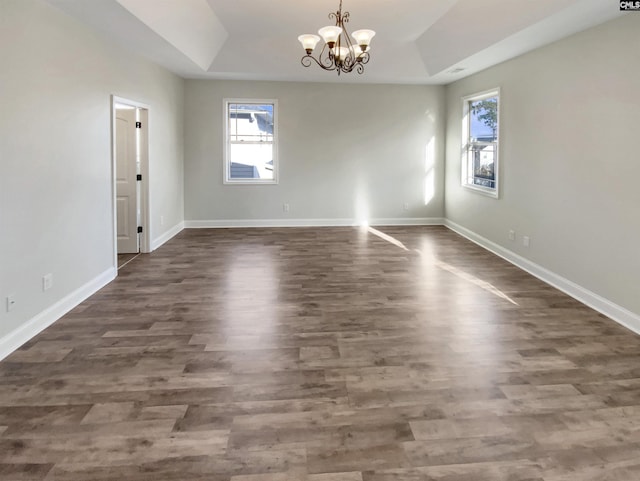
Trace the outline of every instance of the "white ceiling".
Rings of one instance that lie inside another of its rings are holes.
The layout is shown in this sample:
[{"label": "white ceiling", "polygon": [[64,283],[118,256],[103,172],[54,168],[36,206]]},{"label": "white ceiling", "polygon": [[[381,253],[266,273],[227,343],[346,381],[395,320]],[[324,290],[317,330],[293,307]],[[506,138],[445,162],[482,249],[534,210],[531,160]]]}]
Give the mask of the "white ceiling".
[{"label": "white ceiling", "polygon": [[304,33],[314,33],[323,26],[332,24],[327,15],[337,10],[338,0],[48,0],[46,1],[126,47],[186,78],[238,79],[423,84],[445,84],[564,37],[619,16],[618,3],[611,0],[343,0],[344,10],[351,13],[349,32],[366,27],[377,31],[371,46],[371,60],[362,76],[355,73],[339,76],[334,72],[326,72],[315,66],[304,68],[299,62],[304,53],[296,37]]}]

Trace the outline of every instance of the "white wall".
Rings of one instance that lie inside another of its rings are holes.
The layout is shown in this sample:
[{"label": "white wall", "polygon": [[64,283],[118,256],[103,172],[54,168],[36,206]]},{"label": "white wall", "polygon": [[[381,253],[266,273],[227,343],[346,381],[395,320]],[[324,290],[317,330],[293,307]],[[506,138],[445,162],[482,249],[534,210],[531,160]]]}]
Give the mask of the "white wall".
[{"label": "white wall", "polygon": [[[620,18],[535,51],[447,86],[446,213],[448,219],[521,256],[640,316],[640,160],[638,142],[640,123],[640,101],[637,94],[640,77],[640,15],[631,13]],[[501,86],[501,197],[496,200],[460,188],[461,96]],[[516,243],[508,240],[508,229],[514,229],[518,235]],[[527,249],[522,246],[522,235],[531,236],[531,246]]]},{"label": "white wall", "polygon": [[[151,240],[161,237],[164,231],[183,222],[183,113],[184,81],[160,67],[135,57],[97,36],[73,19],[39,0],[1,0],[0,5],[0,281],[0,353],[21,336],[20,331],[32,319],[49,320],[94,281],[107,279],[114,273],[111,156],[111,94],[145,103],[150,106],[150,184],[152,211]],[[4,297],[14,293],[17,303],[13,312],[6,313]],[[43,293],[42,275],[53,273],[53,288]],[[165,218],[164,227],[159,226],[160,214]]]},{"label": "white wall", "polygon": [[[437,86],[348,85],[306,83],[187,80],[185,90],[185,216],[188,225],[254,225],[268,219],[268,223],[284,224],[302,219],[315,223],[346,223],[364,220],[396,220],[400,222],[418,222],[427,218],[441,218],[443,213],[443,145],[444,123],[444,88]],[[223,98],[276,98],[279,106],[279,185],[223,185]],[[433,164],[426,173],[426,152],[428,144],[435,138]],[[427,177],[429,181],[429,200],[425,203]],[[290,213],[283,212],[283,203],[290,203]],[[404,202],[409,203],[409,211],[404,210]]]}]

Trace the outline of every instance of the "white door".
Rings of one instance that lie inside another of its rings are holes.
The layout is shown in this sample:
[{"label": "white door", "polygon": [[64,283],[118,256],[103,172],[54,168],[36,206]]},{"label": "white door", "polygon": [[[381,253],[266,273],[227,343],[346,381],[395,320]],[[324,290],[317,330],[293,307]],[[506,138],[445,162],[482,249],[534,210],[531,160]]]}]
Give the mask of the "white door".
[{"label": "white door", "polygon": [[136,176],[137,172],[136,157],[136,108],[116,110],[116,208],[117,224],[117,249],[119,254],[139,252],[137,210],[137,181]]}]

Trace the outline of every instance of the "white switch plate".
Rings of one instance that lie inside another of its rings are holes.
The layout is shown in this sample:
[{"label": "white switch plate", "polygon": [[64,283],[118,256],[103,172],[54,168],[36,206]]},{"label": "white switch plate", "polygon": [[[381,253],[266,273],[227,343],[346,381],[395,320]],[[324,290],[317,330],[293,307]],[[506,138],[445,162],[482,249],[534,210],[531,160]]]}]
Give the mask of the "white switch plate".
[{"label": "white switch plate", "polygon": [[43,285],[43,291],[46,291],[52,288],[53,284],[53,278],[51,273],[47,273],[49,274],[44,275],[42,279]]},{"label": "white switch plate", "polygon": [[11,312],[15,307],[16,303],[15,296],[12,294],[6,297],[6,310],[7,312]]}]

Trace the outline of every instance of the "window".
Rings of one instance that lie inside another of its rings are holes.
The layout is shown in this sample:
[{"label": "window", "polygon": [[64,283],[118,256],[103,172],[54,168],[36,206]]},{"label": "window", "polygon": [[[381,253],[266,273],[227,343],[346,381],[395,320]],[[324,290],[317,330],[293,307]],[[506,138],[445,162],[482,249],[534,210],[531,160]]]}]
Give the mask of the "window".
[{"label": "window", "polygon": [[473,190],[498,198],[498,190],[499,114],[499,89],[489,91],[463,98],[463,132],[462,185]]},{"label": "window", "polygon": [[225,153],[224,157],[225,183],[236,183],[273,184],[277,183],[277,100],[242,100],[226,99],[224,103],[225,121]]}]

